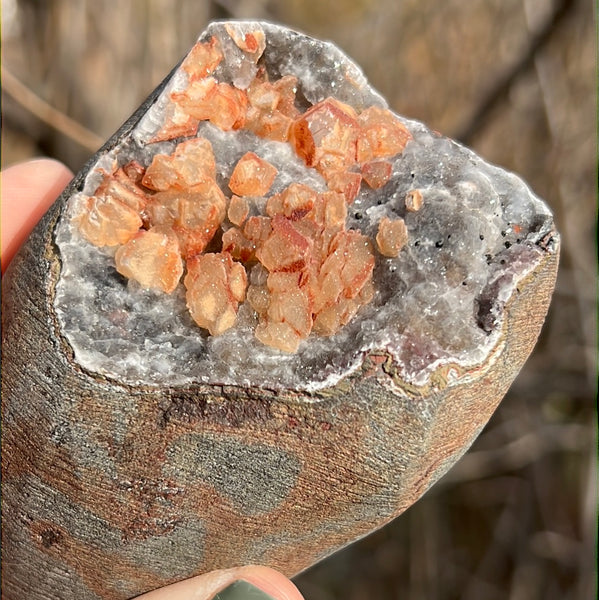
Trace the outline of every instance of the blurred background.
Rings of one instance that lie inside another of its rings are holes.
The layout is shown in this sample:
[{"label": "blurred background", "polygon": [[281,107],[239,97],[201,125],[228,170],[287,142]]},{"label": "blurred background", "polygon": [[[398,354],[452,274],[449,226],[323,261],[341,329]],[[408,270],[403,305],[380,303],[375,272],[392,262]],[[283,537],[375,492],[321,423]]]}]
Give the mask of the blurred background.
[{"label": "blurred background", "polygon": [[299,587],[310,600],[452,600],[588,600],[595,598],[597,505],[596,394],[597,75],[596,16],[592,3],[582,0],[237,0],[53,0],[2,0],[2,167],[40,154],[57,158],[76,171],[119,126],[187,51],[209,20],[221,18],[260,18],[278,22],[336,43],[361,66],[373,85],[387,98],[392,109],[471,146],[486,159],[521,174],[554,211],[563,242],[560,273],[550,313],[537,348],[484,432],[461,462],[421,500],[390,525],[342,551],[296,578]]}]

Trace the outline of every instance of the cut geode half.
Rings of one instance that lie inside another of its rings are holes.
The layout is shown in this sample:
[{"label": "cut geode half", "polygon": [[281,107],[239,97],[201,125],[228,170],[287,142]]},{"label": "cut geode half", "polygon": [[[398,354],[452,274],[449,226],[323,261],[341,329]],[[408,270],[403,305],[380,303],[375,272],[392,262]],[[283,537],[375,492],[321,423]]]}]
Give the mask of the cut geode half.
[{"label": "cut geode half", "polygon": [[[497,346],[504,323],[503,306],[523,278],[533,271],[548,249],[542,245],[553,228],[552,214],[519,178],[483,161],[469,150],[413,121],[395,117],[411,135],[403,149],[384,161],[388,165],[362,165],[362,181],[357,196],[347,206],[346,229],[357,231],[374,241],[384,239],[381,224],[404,222],[408,237],[402,250],[374,254],[374,295],[346,325],[330,336],[309,335],[292,355],[263,344],[253,335],[259,320],[250,302],[241,302],[235,325],[215,337],[198,327],[187,312],[183,279],[170,295],[145,288],[120,276],[115,267],[115,246],[97,247],[85,240],[73,219],[97,190],[106,174],[134,163],[147,170],[156,155],[172,155],[180,143],[195,138],[209,141],[215,156],[215,177],[229,205],[235,196],[227,186],[235,166],[247,152],[256,154],[277,170],[271,185],[249,201],[256,215],[264,215],[264,203],[296,182],[309,186],[318,193],[327,191],[326,171],[310,165],[288,141],[274,141],[232,124],[238,116],[198,119],[197,101],[194,116],[183,115],[184,129],[172,125],[181,106],[174,101],[193,85],[192,54],[166,83],[159,96],[132,128],[91,166],[80,193],[71,197],[54,234],[62,262],[55,295],[55,308],[64,334],[82,368],[130,384],[163,385],[202,383],[313,391],[327,388],[357,369],[368,352],[384,351],[393,358],[400,378],[410,385],[425,386],[433,372],[442,366],[470,369],[482,364]],[[210,63],[198,80],[245,94],[257,78],[273,82],[295,79],[295,123],[331,98],[361,114],[371,107],[387,108],[383,99],[368,84],[359,69],[335,47],[272,24],[241,23],[210,25],[195,47],[205,53],[219,47],[223,57]],[[234,224],[221,218],[216,238]],[[265,276],[259,269],[247,270],[250,281]],[[172,133],[185,135],[163,140],[169,125]],[[357,161],[345,174],[360,171]],[[130,226],[134,232],[141,226],[141,218]]]},{"label": "cut geode half", "polygon": [[355,65],[335,47],[273,24],[236,22],[211,24],[186,58],[73,180],[11,262],[2,281],[3,369],[2,375],[3,599],[123,600],[192,575],[245,564],[264,564],[292,576],[401,514],[458,460],[480,432],[532,350],[547,311],[557,272],[560,242],[549,210],[519,178],[487,163],[467,149],[417,123],[392,114]]}]

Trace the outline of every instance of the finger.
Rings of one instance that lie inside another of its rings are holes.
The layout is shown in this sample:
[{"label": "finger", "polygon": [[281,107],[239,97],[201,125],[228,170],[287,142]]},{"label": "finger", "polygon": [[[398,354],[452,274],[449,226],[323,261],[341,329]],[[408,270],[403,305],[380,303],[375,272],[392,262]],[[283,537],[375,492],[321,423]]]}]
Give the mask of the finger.
[{"label": "finger", "polygon": [[59,195],[72,177],[71,171],[64,165],[56,161],[48,159],[40,159],[8,167],[0,174],[2,199],[1,208],[2,223],[1,238],[1,265],[3,273],[20,246],[43,215]]},{"label": "finger", "polygon": [[302,596],[292,582],[280,573],[272,569],[261,566],[247,566],[233,569],[215,571],[180,582],[140,596],[136,600],[303,600]]}]

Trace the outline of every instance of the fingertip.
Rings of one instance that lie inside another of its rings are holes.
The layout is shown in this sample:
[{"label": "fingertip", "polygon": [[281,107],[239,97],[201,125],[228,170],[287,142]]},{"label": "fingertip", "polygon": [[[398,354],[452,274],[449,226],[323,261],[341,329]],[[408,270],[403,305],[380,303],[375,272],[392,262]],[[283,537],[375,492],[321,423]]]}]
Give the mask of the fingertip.
[{"label": "fingertip", "polygon": [[237,578],[251,583],[277,600],[303,600],[303,597],[295,585],[283,574],[271,568],[263,566],[248,566],[237,569]]},{"label": "fingertip", "polygon": [[2,273],[8,265],[19,247],[23,243],[39,220],[60,194],[64,188],[72,178],[73,174],[64,164],[52,159],[41,158],[18,164],[9,167],[0,172],[2,201],[1,205],[2,223],[1,250]]},{"label": "fingertip", "polygon": [[4,186],[11,188],[14,186],[25,187],[28,192],[32,193],[37,192],[41,188],[46,191],[47,186],[52,186],[57,187],[60,192],[72,178],[73,174],[69,168],[58,160],[47,158],[37,158],[12,165],[3,169],[1,173],[4,196]]},{"label": "fingertip", "polygon": [[274,600],[303,600],[303,596],[289,579],[279,572],[271,568],[260,566],[246,566],[224,570],[214,571],[182,581],[140,596],[137,600],[214,600],[218,595],[226,591],[231,598],[235,597],[231,586],[237,582],[247,582]]}]

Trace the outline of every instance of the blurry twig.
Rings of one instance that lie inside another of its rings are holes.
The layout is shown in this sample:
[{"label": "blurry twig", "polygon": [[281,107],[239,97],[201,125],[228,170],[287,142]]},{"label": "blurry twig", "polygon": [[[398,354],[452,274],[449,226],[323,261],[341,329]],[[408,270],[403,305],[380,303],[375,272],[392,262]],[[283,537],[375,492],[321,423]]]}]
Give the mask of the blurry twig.
[{"label": "blurry twig", "polygon": [[588,443],[588,427],[581,425],[575,424],[551,426],[547,425],[532,432],[526,433],[504,445],[492,450],[482,450],[466,454],[444,479],[445,483],[462,483],[468,481],[474,481],[500,473],[519,469],[538,460],[543,456],[551,452],[578,451],[586,447]]},{"label": "blurry twig", "polygon": [[25,85],[7,69],[2,67],[2,89],[26,110],[51,127],[89,151],[94,152],[102,145],[103,139],[66,115],[47,103]]},{"label": "blurry twig", "polygon": [[466,144],[471,144],[474,137],[477,133],[486,123],[490,115],[494,109],[509,91],[514,82],[532,66],[536,55],[549,41],[557,30],[559,25],[575,6],[577,0],[560,0],[550,16],[531,39],[518,61],[503,73],[499,75],[494,83],[486,93],[482,95],[481,101],[466,124],[452,136]]}]

